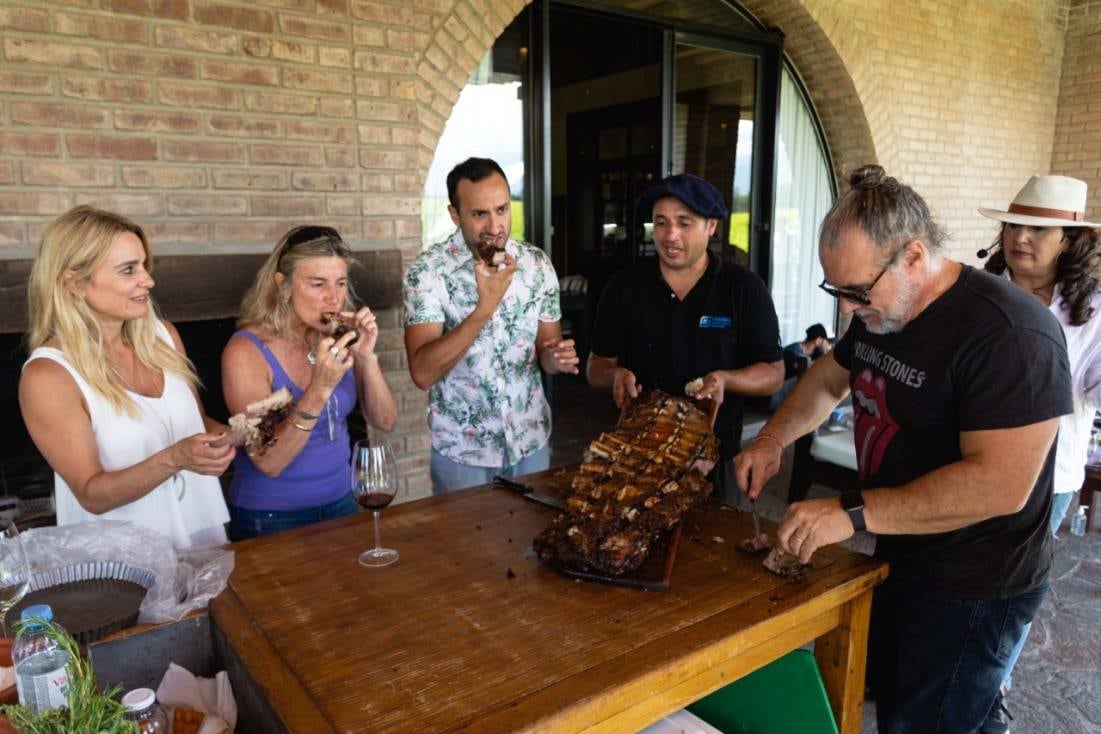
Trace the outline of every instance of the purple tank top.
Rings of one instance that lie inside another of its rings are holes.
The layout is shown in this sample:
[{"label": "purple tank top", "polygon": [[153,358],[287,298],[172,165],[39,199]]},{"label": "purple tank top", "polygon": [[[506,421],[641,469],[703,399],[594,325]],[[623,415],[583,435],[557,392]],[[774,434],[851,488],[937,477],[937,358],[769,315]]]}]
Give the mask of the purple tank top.
[{"label": "purple tank top", "polygon": [[[234,474],[230,486],[230,503],[236,506],[257,510],[298,510],[329,504],[349,493],[351,486],[350,443],[346,420],[357,401],[353,371],[349,370],[333,392],[317,420],[305,446],[296,458],[276,477],[270,477],[259,471],[244,451],[239,450],[234,461]],[[233,336],[242,336],[256,344],[272,370],[273,378],[272,391],[287,387],[297,401],[303,392],[289,377],[275,356],[259,337],[246,330],[240,330]],[[332,441],[329,430],[329,411],[332,415]]]}]

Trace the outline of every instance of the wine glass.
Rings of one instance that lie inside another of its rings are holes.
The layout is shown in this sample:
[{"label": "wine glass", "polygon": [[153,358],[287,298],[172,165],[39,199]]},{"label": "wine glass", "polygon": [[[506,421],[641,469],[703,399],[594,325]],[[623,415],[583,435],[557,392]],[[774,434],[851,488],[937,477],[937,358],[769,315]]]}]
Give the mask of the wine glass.
[{"label": "wine glass", "polygon": [[373,512],[374,538],[374,548],[359,555],[359,564],[370,567],[379,567],[389,565],[397,561],[399,556],[397,550],[381,548],[380,537],[380,510],[390,504],[398,490],[398,473],[393,450],[387,442],[372,444],[366,440],[356,442],[353,450],[352,471],[352,494],[360,506]]},{"label": "wine glass", "polygon": [[29,567],[24,547],[15,523],[7,519],[0,519],[0,633],[7,635],[6,618],[7,612],[23,598],[27,591],[29,579]]}]

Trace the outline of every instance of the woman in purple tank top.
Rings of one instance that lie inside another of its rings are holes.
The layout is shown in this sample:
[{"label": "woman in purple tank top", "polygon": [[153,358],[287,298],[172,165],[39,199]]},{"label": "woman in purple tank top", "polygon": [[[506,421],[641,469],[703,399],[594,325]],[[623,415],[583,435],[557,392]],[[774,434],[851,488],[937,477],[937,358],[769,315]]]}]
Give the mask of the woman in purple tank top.
[{"label": "woman in purple tank top", "polygon": [[[275,429],[276,442],[261,455],[238,454],[230,490],[230,539],[239,540],[355,513],[357,507],[350,494],[350,449],[346,418],[358,400],[365,420],[374,427],[390,431],[398,417],[395,399],[383,376],[374,350],[379,330],[370,308],[355,309],[347,272],[353,255],[334,228],[302,225],[289,231],[265,262],[244,299],[237,332],[228,343],[222,357],[223,389],[230,412],[242,412],[247,404],[286,386],[297,401],[290,415]],[[336,338],[332,334],[336,317],[354,328]]]}]

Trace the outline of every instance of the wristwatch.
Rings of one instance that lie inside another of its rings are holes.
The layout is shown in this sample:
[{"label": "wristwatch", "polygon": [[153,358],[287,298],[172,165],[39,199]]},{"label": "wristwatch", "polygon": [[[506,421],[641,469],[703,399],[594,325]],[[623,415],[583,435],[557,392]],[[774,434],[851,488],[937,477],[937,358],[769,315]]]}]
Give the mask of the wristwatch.
[{"label": "wristwatch", "polygon": [[848,514],[855,531],[864,531],[866,527],[864,515],[864,501],[860,491],[843,492],[840,496],[840,502],[842,507]]}]

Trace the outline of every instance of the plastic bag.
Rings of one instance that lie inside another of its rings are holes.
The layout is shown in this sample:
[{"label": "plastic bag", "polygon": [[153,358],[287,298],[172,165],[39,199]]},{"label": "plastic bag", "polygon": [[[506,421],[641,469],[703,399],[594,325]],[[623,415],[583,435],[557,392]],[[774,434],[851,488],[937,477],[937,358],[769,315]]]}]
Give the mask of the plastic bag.
[{"label": "plastic bag", "polygon": [[70,565],[93,562],[120,562],[152,572],[156,579],[154,586],[149,590],[140,608],[139,623],[154,623],[181,620],[189,611],[205,608],[210,600],[224,589],[234,565],[234,552],[219,548],[191,551],[175,551],[169,538],[143,526],[127,521],[102,520],[94,522],[30,529],[20,533],[33,574]]}]

